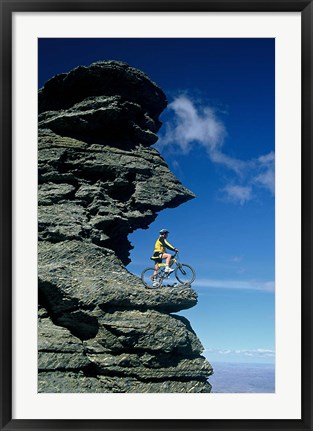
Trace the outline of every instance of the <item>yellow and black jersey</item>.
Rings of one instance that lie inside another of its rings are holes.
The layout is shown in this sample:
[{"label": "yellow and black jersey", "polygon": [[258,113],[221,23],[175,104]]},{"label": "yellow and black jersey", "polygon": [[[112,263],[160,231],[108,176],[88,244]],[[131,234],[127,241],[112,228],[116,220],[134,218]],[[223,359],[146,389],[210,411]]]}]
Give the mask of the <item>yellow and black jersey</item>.
[{"label": "yellow and black jersey", "polygon": [[154,251],[154,257],[158,252],[158,254],[163,253],[168,249],[172,251],[175,251],[175,248],[162,236],[160,236],[157,240],[155,244]]}]

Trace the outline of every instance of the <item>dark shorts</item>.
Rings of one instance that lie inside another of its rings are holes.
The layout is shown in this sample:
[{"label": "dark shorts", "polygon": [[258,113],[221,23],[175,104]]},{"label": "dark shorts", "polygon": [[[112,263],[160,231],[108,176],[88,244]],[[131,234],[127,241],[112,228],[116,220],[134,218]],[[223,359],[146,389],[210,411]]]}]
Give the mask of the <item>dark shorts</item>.
[{"label": "dark shorts", "polygon": [[163,253],[155,252],[153,255],[153,259],[155,262],[156,263],[162,263],[162,259]]}]

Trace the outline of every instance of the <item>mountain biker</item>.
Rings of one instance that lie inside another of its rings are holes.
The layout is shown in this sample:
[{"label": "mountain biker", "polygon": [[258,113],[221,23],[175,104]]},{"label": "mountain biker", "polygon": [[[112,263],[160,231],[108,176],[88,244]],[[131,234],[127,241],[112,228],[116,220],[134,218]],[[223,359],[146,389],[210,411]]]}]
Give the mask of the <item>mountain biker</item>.
[{"label": "mountain biker", "polygon": [[165,259],[166,264],[165,268],[165,272],[169,274],[174,271],[174,270],[169,267],[170,260],[172,256],[171,254],[167,253],[166,254],[166,249],[168,249],[172,251],[178,252],[179,250],[171,245],[166,239],[167,239],[169,232],[167,229],[161,229],[159,233],[160,234],[155,244],[154,249],[153,259],[155,262],[155,268],[154,277],[157,273],[158,269],[158,263],[160,263]]}]

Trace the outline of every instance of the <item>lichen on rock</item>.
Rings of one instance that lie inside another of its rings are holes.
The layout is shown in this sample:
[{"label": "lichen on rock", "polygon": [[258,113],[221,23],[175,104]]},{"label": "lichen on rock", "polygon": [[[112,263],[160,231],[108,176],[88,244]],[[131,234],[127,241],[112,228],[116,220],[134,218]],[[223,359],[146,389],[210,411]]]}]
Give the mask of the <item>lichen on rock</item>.
[{"label": "lichen on rock", "polygon": [[159,115],[168,103],[163,91],[142,72],[120,61],[102,61],[53,77],[39,91],[38,153],[38,221],[39,331],[39,392],[210,392],[211,387],[207,380],[213,368],[202,355],[203,347],[187,320],[172,313],[195,306],[197,302],[196,292],[189,286],[151,290],[146,289],[139,278],[126,269],[131,248],[128,235],[138,228],[145,229],[155,220],[158,212],[166,208],[173,208],[193,198],[194,194],[185,188],[171,172],[163,158],[151,145],[155,143],[160,125]]}]

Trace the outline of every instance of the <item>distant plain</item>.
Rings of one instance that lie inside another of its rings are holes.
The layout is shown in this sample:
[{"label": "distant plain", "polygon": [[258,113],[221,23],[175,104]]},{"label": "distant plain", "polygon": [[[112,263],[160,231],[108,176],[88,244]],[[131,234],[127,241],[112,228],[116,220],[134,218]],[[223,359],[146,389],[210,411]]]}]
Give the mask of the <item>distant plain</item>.
[{"label": "distant plain", "polygon": [[212,364],[215,374],[208,379],[212,386],[212,393],[275,393],[275,364],[235,363],[229,363],[217,362]]}]

